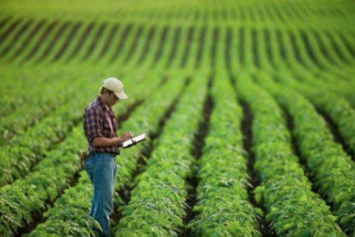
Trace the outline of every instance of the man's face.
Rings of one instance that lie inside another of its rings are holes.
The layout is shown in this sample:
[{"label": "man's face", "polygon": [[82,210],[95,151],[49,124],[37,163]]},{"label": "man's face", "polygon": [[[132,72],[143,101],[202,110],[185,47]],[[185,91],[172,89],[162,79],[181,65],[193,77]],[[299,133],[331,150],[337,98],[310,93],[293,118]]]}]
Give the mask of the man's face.
[{"label": "man's face", "polygon": [[119,99],[114,93],[106,92],[107,93],[106,96],[106,101],[107,105],[112,106],[118,102],[119,100]]}]

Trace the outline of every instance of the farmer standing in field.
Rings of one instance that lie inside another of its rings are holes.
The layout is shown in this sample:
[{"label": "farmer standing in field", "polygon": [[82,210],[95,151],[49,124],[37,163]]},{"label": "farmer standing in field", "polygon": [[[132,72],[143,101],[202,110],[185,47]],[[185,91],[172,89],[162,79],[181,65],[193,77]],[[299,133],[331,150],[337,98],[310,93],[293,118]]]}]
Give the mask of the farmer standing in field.
[{"label": "farmer standing in field", "polygon": [[94,194],[92,200],[92,205],[89,213],[101,226],[103,230],[103,236],[109,236],[110,228],[110,223],[109,216],[113,208],[113,200],[114,182],[116,171],[115,156],[120,154],[119,148],[125,140],[132,138],[131,132],[126,132],[118,138],[116,131],[117,126],[116,119],[111,107],[121,99],[128,98],[124,92],[123,85],[118,79],[111,77],[103,80],[99,95],[95,100],[91,102],[85,110],[83,121],[84,132],[88,142],[88,148],[89,152],[87,156],[83,158],[84,167],[90,177],[94,190]]}]

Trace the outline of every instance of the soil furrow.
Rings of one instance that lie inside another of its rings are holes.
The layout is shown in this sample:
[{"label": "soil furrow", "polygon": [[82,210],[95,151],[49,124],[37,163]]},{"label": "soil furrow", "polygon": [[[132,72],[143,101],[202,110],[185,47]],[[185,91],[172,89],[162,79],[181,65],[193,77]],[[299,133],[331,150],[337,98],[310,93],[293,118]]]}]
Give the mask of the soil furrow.
[{"label": "soil furrow", "polygon": [[264,37],[264,39],[266,51],[267,62],[268,60],[269,64],[275,66],[275,64],[272,51],[271,41],[270,30],[266,28],[265,27],[263,31]]},{"label": "soil furrow", "polygon": [[185,229],[183,229],[179,235],[181,237],[185,237],[194,236],[190,229],[186,228],[189,222],[192,221],[195,215],[193,211],[193,207],[194,207],[197,201],[198,171],[200,168],[199,161],[201,157],[203,152],[203,148],[205,144],[205,139],[209,131],[209,124],[211,115],[214,105],[213,99],[211,95],[211,90],[214,77],[210,75],[208,86],[207,96],[204,102],[202,113],[203,113],[203,118],[200,122],[198,126],[198,130],[194,136],[194,140],[193,148],[191,152],[192,156],[195,158],[195,162],[192,175],[186,182],[188,183],[188,190],[186,202],[188,205],[188,209],[186,210],[186,214],[184,219],[184,223]]},{"label": "soil furrow", "polygon": [[43,42],[45,42],[48,36],[58,24],[58,21],[56,20],[49,24],[46,29],[42,34],[32,49],[27,55],[28,56],[24,57],[23,61],[27,61],[34,57],[38,51],[38,50],[43,44]]},{"label": "soil furrow", "polygon": [[162,34],[161,35],[161,36],[158,49],[154,57],[154,59],[152,63],[152,66],[156,64],[159,60],[161,56],[164,46],[166,42],[166,38],[169,30],[170,30],[170,27],[166,26],[165,26]]},{"label": "soil furrow", "polygon": [[134,53],[137,48],[137,45],[141,37],[144,30],[144,26],[142,25],[139,26],[133,41],[130,45],[130,47],[126,56],[123,61],[124,64],[128,63],[129,60],[133,57]]},{"label": "soil furrow", "polygon": [[112,43],[112,41],[118,30],[119,30],[120,26],[119,24],[115,24],[111,29],[110,33],[107,38],[105,44],[104,42],[104,47],[103,47],[101,52],[100,53],[100,57],[102,57],[106,54]]},{"label": "soil furrow", "polygon": [[326,37],[328,38],[331,43],[331,45],[338,57],[339,58],[343,61],[343,62],[348,64],[351,63],[344,55],[340,48],[339,49],[339,45],[335,42],[334,41],[333,34],[327,31],[328,32],[325,32]]},{"label": "soil furrow", "polygon": [[[30,232],[35,229],[38,225],[46,221],[44,214],[49,208],[53,207],[54,204],[57,199],[61,197],[61,195],[66,191],[64,190],[60,190],[56,198],[52,201],[47,202],[43,210],[35,212],[32,214],[34,222],[30,223],[19,230],[17,235],[18,237]],[[143,103],[143,99],[129,106],[131,107],[125,111],[127,112],[117,117],[117,121],[118,125],[117,129],[120,129],[122,124],[123,124],[135,110],[137,107]],[[80,170],[79,171],[75,173],[70,181],[68,186],[67,188],[73,187],[78,183],[80,176],[79,174]],[[74,126],[79,126],[79,123],[82,121],[80,117],[76,122]]]},{"label": "soil furrow", "polygon": [[152,26],[151,26],[150,30],[149,28],[148,36],[146,40],[141,54],[139,59],[136,64],[138,66],[143,62],[146,57],[147,54],[149,50],[149,46],[151,45],[151,41],[154,36],[156,31],[156,27]]},{"label": "soil furrow", "polygon": [[254,64],[257,68],[261,68],[259,52],[258,41],[257,36],[258,38],[258,34],[256,29],[252,29],[251,34],[252,45],[253,57]]},{"label": "soil furrow", "polygon": [[347,144],[344,138],[340,132],[337,125],[335,124],[329,115],[317,108],[315,108],[318,114],[322,116],[326,122],[328,127],[330,131],[333,135],[334,141],[342,146],[344,151],[351,157],[354,162],[355,160],[355,154],[353,154],[350,148]]},{"label": "soil furrow", "polygon": [[25,23],[25,24],[20,27],[16,33],[15,33],[10,41],[10,42],[7,46],[1,53],[2,56],[6,56],[6,55],[9,51],[9,50],[13,48],[17,41],[20,40],[23,35],[26,35],[26,32],[29,28],[33,22],[32,18]]},{"label": "soil furrow", "polygon": [[88,38],[88,36],[94,27],[94,23],[90,23],[86,28],[82,34],[76,46],[69,57],[68,57],[70,60],[76,57],[76,56],[79,52],[82,46],[86,41]]},{"label": "soil furrow", "polygon": [[176,54],[177,48],[178,43],[179,43],[181,32],[182,31],[181,27],[177,27],[175,30],[175,33],[173,41],[172,48],[170,52],[166,66],[167,67],[169,67],[171,64]]},{"label": "soil furrow", "polygon": [[232,67],[231,62],[231,44],[233,41],[233,32],[231,28],[229,27],[228,27],[226,32],[225,45],[224,49],[226,68],[229,71],[231,71]]},{"label": "soil furrow", "polygon": [[12,18],[10,17],[5,17],[0,23],[0,29],[3,28],[4,25],[6,25],[6,23]]},{"label": "soil furrow", "polygon": [[306,66],[306,65],[301,56],[300,51],[300,50],[297,45],[294,33],[290,31],[286,34],[288,34],[289,40],[291,46],[293,51],[293,55],[300,64],[301,65]]},{"label": "soil furrow", "polygon": [[111,59],[111,61],[112,61],[116,60],[119,56],[119,54],[120,54],[126,40],[126,39],[130,32],[132,28],[132,24],[128,24],[125,28],[120,39],[119,44],[118,42],[117,47]]},{"label": "soil furrow", "polygon": [[42,21],[38,22],[34,29],[30,32],[26,39],[14,54],[11,58],[11,60],[12,60],[17,57],[21,55],[21,54],[25,49],[31,41],[33,38],[43,26],[45,24],[45,20],[40,20]]},{"label": "soil furrow", "polygon": [[88,49],[87,50],[85,55],[83,56],[82,61],[86,60],[92,53],[94,50],[96,46],[98,41],[99,41],[102,36],[104,31],[107,26],[107,24],[106,23],[102,23],[100,27],[97,31],[95,35],[92,40],[92,42]]},{"label": "soil furrow", "polygon": [[17,19],[16,21],[12,22],[0,36],[0,42],[4,42],[9,35],[18,27],[23,20],[21,19]]},{"label": "soil furrow", "polygon": [[75,25],[72,29],[70,33],[65,41],[65,42],[59,50],[53,59],[52,62],[59,60],[62,55],[63,55],[67,48],[70,44],[80,28],[82,24],[83,23],[79,22],[75,24]]},{"label": "soil furrow", "polygon": [[188,60],[188,58],[190,51],[190,45],[192,41],[194,33],[194,27],[190,26],[188,32],[189,30],[188,35],[185,41],[185,45],[184,52],[182,59],[180,63],[180,67],[185,67],[186,64]]},{"label": "soil furrow", "polygon": [[244,66],[245,64],[245,54],[246,56],[245,47],[246,47],[245,40],[245,28],[241,27],[240,27],[238,32],[239,36],[239,40],[238,51],[239,59],[241,66]]},{"label": "soil furrow", "polygon": [[202,28],[200,33],[198,43],[199,41],[199,47],[198,49],[196,61],[195,68],[199,68],[201,63],[202,57],[203,48],[205,43],[206,38],[207,28],[206,26],[202,26],[204,27]]},{"label": "soil furrow", "polygon": [[52,51],[56,44],[58,40],[62,37],[63,33],[72,23],[70,22],[66,22],[62,24],[62,25],[58,30],[50,42],[47,46],[47,47],[40,57],[37,60],[37,62],[44,60],[49,54]]},{"label": "soil furrow", "polygon": [[[343,34],[344,33],[339,33],[340,38],[341,40],[344,44],[347,49],[351,54],[354,59],[355,57],[355,49],[354,45],[349,42]],[[353,39],[354,41],[354,38]]]},{"label": "soil furrow", "polygon": [[308,37],[304,31],[301,31],[300,33],[301,39],[302,39],[305,46],[306,51],[309,57],[319,68],[324,69],[324,68],[316,57]]},{"label": "soil furrow", "polygon": [[216,66],[216,60],[217,50],[219,35],[219,28],[217,27],[215,27],[213,31],[213,41],[211,42],[215,42],[212,45],[212,47],[210,52],[211,54],[210,53],[210,58],[211,68],[215,68]]},{"label": "soil furrow", "polygon": [[[149,144],[142,150],[137,163],[136,168],[132,175],[132,181],[140,174],[145,171],[146,163],[145,159],[149,159],[152,152],[154,148],[154,141],[158,140],[164,128],[165,124],[169,119],[171,115],[175,109],[181,96],[185,91],[189,84],[191,79],[187,78],[183,87],[180,91],[178,95],[173,101],[161,119],[158,124],[158,129],[153,133],[148,135],[152,138]],[[127,183],[123,189],[118,191],[119,196],[124,203],[128,204],[131,198],[131,191],[135,188],[130,185],[131,182]],[[122,217],[122,213],[121,213],[115,203],[114,211],[112,214],[112,219],[115,220],[115,223],[118,224]],[[165,79],[163,82],[164,83]]]}]

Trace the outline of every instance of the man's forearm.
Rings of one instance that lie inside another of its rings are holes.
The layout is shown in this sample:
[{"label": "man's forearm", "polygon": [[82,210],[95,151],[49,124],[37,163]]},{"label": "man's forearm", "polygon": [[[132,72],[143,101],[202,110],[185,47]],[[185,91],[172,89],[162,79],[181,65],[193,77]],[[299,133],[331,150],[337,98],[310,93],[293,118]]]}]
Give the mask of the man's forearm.
[{"label": "man's forearm", "polygon": [[93,146],[96,147],[105,147],[114,146],[118,146],[123,142],[121,138],[115,137],[117,138],[112,138],[100,137],[96,137],[93,141]]}]

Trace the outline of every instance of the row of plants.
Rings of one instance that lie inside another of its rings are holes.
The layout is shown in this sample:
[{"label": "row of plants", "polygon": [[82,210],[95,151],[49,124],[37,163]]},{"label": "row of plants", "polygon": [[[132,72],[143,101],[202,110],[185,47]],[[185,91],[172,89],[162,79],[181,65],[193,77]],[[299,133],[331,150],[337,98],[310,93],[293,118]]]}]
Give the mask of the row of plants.
[{"label": "row of plants", "polygon": [[[151,141],[150,135],[155,133],[158,129],[159,125],[159,121],[163,118],[165,113],[171,105],[179,90],[173,90],[173,88],[181,88],[183,84],[183,80],[176,80],[170,79],[155,93],[147,97],[146,101],[130,114],[129,119],[123,123],[120,130],[125,131],[131,131],[135,134],[143,131],[147,132],[148,136],[145,142],[127,150],[122,150],[120,156],[116,157],[117,169],[118,171],[116,176],[114,201],[116,205],[123,205],[124,203],[117,192],[125,188],[130,183],[133,174],[137,167],[137,162],[142,153]],[[90,206],[92,191],[92,187],[85,171],[81,171],[81,176],[83,177],[78,185],[66,190],[64,195],[57,200],[54,207],[45,214],[47,220],[30,233],[30,236],[38,236],[45,235],[50,233],[56,236],[62,236],[63,231],[76,236],[87,236],[84,230],[89,226],[80,224],[83,219],[91,219],[88,214],[88,210]],[[145,95],[150,92],[141,90]],[[158,77],[160,74],[152,74],[152,76]],[[75,202],[79,199],[79,203]],[[146,82],[150,81],[148,78]]]},{"label": "row of plants", "polygon": [[[62,141],[70,130],[78,121],[81,114],[80,109],[84,104],[77,103],[79,104],[72,103],[61,107],[34,127],[28,129],[25,134],[13,137],[7,145],[0,147],[0,167],[2,168],[2,172],[0,175],[0,186],[2,186],[28,174],[34,164],[35,164],[39,161],[46,155],[47,151],[55,147],[57,143]],[[73,111],[72,108],[76,108]]]},{"label": "row of plants", "polygon": [[198,127],[198,123],[202,118],[202,109],[204,100],[207,95],[207,74],[200,74],[195,76],[191,79],[191,83],[179,100],[174,111],[160,136],[148,161],[146,170],[135,179],[136,185],[131,193],[131,198],[127,206],[123,208],[122,213],[123,217],[117,227],[116,236],[141,236],[145,235],[164,236],[177,236],[179,229],[183,227],[183,220],[187,206],[186,202],[187,190],[187,185],[186,180],[191,174],[195,162],[191,152],[194,143],[193,139]]},{"label": "row of plants", "polygon": [[[41,87],[43,83],[37,85],[33,83],[32,87],[36,87],[41,88],[42,91],[37,90],[38,94],[32,95],[29,101],[27,97],[27,102],[22,106],[18,107],[16,111],[7,116],[6,114],[2,117],[0,129],[0,145],[7,145],[14,136],[21,137],[29,127],[34,126],[43,120],[46,116],[50,116],[56,109],[60,110],[63,107],[67,107],[71,104],[70,100],[71,96],[77,89],[82,87],[85,82],[76,81],[77,83],[73,82],[71,87],[68,88],[68,82],[66,77],[62,81],[60,76],[59,78],[58,78],[61,84],[54,85],[50,83],[46,86]],[[26,90],[22,86],[21,90]],[[13,95],[9,95],[9,97],[14,97]],[[11,103],[10,100],[4,99]]]},{"label": "row of plants", "polygon": [[[147,60],[139,59],[145,51],[153,52],[147,44],[149,40],[148,34],[152,28],[157,33],[153,34],[153,38],[158,39],[159,28],[162,28],[163,24],[152,25],[132,24],[129,18],[120,22],[120,24],[113,24],[109,22],[92,21],[86,20],[83,22],[78,21],[74,22],[64,20],[60,22],[47,19],[38,19],[32,22],[30,27],[24,28],[22,34],[16,37],[16,30],[11,31],[7,38],[9,38],[7,45],[10,50],[8,54],[2,54],[3,61],[9,57],[18,62],[29,61],[35,63],[61,62],[66,64],[69,60],[76,62],[90,61],[99,64],[103,64],[107,65],[110,61],[119,59],[118,63],[131,67],[130,62],[138,64],[144,61],[150,61],[153,57],[145,57]],[[13,19],[5,24],[10,27],[12,22],[16,22],[17,19]],[[148,45],[159,46],[159,42],[150,43]],[[32,30],[32,26],[34,28],[40,27],[33,33]],[[19,46],[24,48],[20,51],[16,50]],[[105,56],[98,61],[97,56]],[[22,45],[24,41],[28,41],[24,47]],[[109,38],[111,43],[108,47],[107,44]],[[21,24],[18,24],[16,28],[21,28]],[[110,36],[110,30],[115,33]],[[5,32],[7,27],[2,27]],[[33,37],[28,37],[31,33]],[[116,31],[112,31],[115,27]],[[43,22],[43,24],[38,23]]]},{"label": "row of plants", "polygon": [[79,169],[78,155],[85,143],[82,130],[82,126],[78,126],[69,134],[67,139],[54,150],[47,154],[47,157],[38,164],[31,173],[22,179],[19,179],[10,185],[3,186],[0,190],[0,236],[15,236],[18,230],[33,223],[33,214],[40,213],[46,209],[47,204],[53,202],[61,191],[68,187],[75,174]]},{"label": "row of plants", "polygon": [[[132,24],[127,20],[121,21],[122,24],[118,28],[113,37],[109,34],[110,28],[115,27],[112,23],[98,21],[94,23],[87,20],[86,22],[79,22],[65,21],[55,24],[51,30],[44,28],[51,23],[47,21],[35,35],[26,49],[36,47],[35,42],[42,39],[41,35],[47,33],[45,43],[36,50],[36,60],[30,60],[37,63],[45,63],[58,60],[57,55],[60,54],[60,60],[65,63],[73,59],[77,62],[82,62],[87,60],[91,62],[107,63],[109,52],[115,52],[121,42],[123,46],[119,53],[112,57],[118,64],[130,66],[133,64],[139,65],[142,60],[148,62],[149,57],[141,58],[147,49],[151,54],[154,51],[147,45],[159,46],[158,35],[162,35],[162,24],[151,25],[137,24]],[[337,42],[341,44],[341,54],[347,53],[342,42],[332,40],[330,43],[328,38],[325,37],[326,33],[320,32],[313,32],[309,33],[305,30],[301,32],[298,28],[291,31],[286,31],[282,29],[274,29],[263,32],[260,28],[266,22],[260,22],[254,27],[246,27],[241,35],[245,45],[242,60],[242,64],[249,66],[268,68],[278,67],[286,64],[299,69],[300,59],[304,67],[313,69],[320,70],[325,66],[331,70],[335,70],[330,58],[337,58],[338,53],[334,50],[333,44]],[[175,46],[171,47],[171,52],[174,51],[175,57],[168,65],[175,67],[193,64],[184,64],[183,54],[186,49],[200,40],[196,35],[199,28],[199,22],[195,22],[192,26],[185,25],[176,27],[173,36],[170,31],[170,37],[178,37]],[[98,55],[101,49],[105,48],[108,38],[113,38],[118,42],[110,45],[113,50],[106,50],[105,57],[99,60],[93,55]],[[19,46],[31,32],[30,26],[18,39]],[[324,53],[318,46],[317,41],[324,42]],[[149,37],[153,30],[152,37],[155,43],[149,43]],[[30,25],[33,27],[42,20],[37,20]],[[267,32],[271,41],[264,39],[266,32]],[[194,34],[190,35],[189,28],[193,29]],[[15,30],[11,36],[17,35]],[[174,39],[165,42],[174,42]],[[124,39],[127,44],[120,41]],[[187,44],[190,40],[193,44]],[[195,50],[189,50],[192,52],[198,52]],[[128,26],[129,31],[125,32]],[[342,73],[338,69],[337,73]],[[161,59],[167,59],[166,56]],[[7,24],[11,25],[9,21]],[[276,45],[270,45],[276,43]]]},{"label": "row of plants", "polygon": [[31,233],[24,235],[29,237],[46,236],[58,237],[63,236],[75,236],[80,237],[95,236],[99,236],[98,233],[101,229],[100,224],[89,215],[90,201],[90,197],[92,196],[93,192],[90,179],[85,171],[81,171],[79,174],[80,177],[78,183],[73,187],[65,190],[65,192],[58,198],[54,204],[54,206],[44,213],[45,222],[38,225],[36,227]]},{"label": "row of plants", "polygon": [[[322,72],[314,73],[311,70],[307,73],[304,72],[300,75],[308,74],[308,77],[302,76],[298,76],[296,80],[308,85],[312,87],[321,88],[343,97],[351,104],[354,109],[355,103],[355,96],[352,89],[355,85],[355,81],[351,81],[349,77],[346,77],[337,73]],[[293,75],[297,75],[298,70],[293,70]],[[348,72],[349,74],[352,72]]]},{"label": "row of plants", "polygon": [[[31,214],[43,211],[47,202],[53,202],[59,193],[67,187],[73,178],[75,173],[79,170],[78,153],[83,150],[86,144],[86,140],[83,135],[82,124],[75,127],[71,133],[67,134],[66,139],[53,150],[46,154],[46,157],[39,162],[28,175],[21,179],[19,179],[10,185],[4,186],[1,190],[0,202],[5,203],[0,209],[2,213],[6,213],[3,217],[7,220],[1,220],[1,228],[5,230],[7,227],[7,234],[14,233],[20,228],[32,223]],[[139,83],[135,90],[129,93],[131,97],[128,104],[133,104],[142,99],[148,96],[148,91],[142,93],[143,89],[149,88],[154,89],[159,80],[154,83],[148,83],[151,85],[144,85],[141,77],[136,75],[129,75],[133,77],[132,82],[126,85],[133,85],[133,83]],[[127,113],[129,105],[125,109],[120,105],[117,109],[123,114]],[[17,193],[22,193],[19,198]],[[149,77],[149,72],[145,76]]]},{"label": "row of plants", "polygon": [[159,91],[150,96],[148,100],[144,103],[142,107],[133,112],[130,119],[126,122],[121,130],[130,131],[134,134],[139,134],[143,132],[147,133],[146,141],[138,146],[131,149],[124,150],[116,160],[117,169],[121,171],[116,173],[116,191],[122,191],[127,188],[132,181],[133,175],[138,168],[137,164],[140,159],[145,160],[149,158],[143,155],[150,147],[154,141],[153,138],[159,135],[159,127],[163,125],[168,118],[169,110],[173,110],[179,96],[181,96],[185,89],[184,83],[186,83],[186,74],[182,74],[181,76],[174,75],[174,73],[164,72],[162,75],[157,74],[156,77],[160,76],[165,77],[167,81]]},{"label": "row of plants", "polygon": [[[328,30],[312,29],[300,29],[295,27],[286,30],[281,28],[279,29],[265,30],[264,34],[268,34],[265,40],[266,44],[265,50],[275,62],[274,64],[268,62],[267,57],[261,57],[260,61],[266,64],[268,70],[271,71],[285,70],[286,69],[294,71],[306,71],[318,74],[324,74],[326,68],[326,74],[336,74],[346,78],[350,74],[340,69],[339,65],[344,66],[352,60],[345,46],[345,42],[339,39],[339,32],[332,32]],[[259,49],[264,45],[259,41],[254,48],[256,47],[260,53],[266,52]],[[339,55],[347,55],[346,59],[338,60]],[[319,44],[324,43],[320,49]],[[318,79],[313,78],[313,81],[317,81]],[[314,40],[315,37],[318,41],[318,42]],[[258,33],[261,32],[258,28]]]},{"label": "row of plants", "polygon": [[282,107],[291,115],[293,123],[293,134],[297,140],[297,146],[302,156],[306,161],[307,165],[312,177],[313,185],[321,196],[329,203],[333,204],[334,214],[338,217],[337,221],[344,231],[349,234],[355,232],[355,207],[352,205],[355,201],[355,164],[343,149],[341,145],[334,142],[333,135],[329,130],[325,121],[316,111],[312,104],[299,94],[289,89],[280,86],[274,83],[268,74],[261,74],[258,78],[260,83],[272,93]]},{"label": "row of plants", "polygon": [[[77,92],[71,103],[66,104],[57,109],[49,116],[45,118],[35,126],[30,128],[23,134],[14,137],[9,141],[8,145],[0,147],[0,166],[4,170],[0,175],[0,186],[10,183],[14,180],[24,176],[31,170],[32,166],[42,159],[48,151],[54,148],[60,142],[65,139],[66,135],[72,127],[81,122],[83,111],[89,102],[95,98],[95,94],[98,95],[101,80],[103,80],[102,72],[99,70],[94,74],[98,78],[89,78],[83,82],[83,86],[79,89],[75,88]],[[160,81],[158,79],[148,83],[147,80],[142,84],[142,79],[150,74],[145,75],[145,72],[141,72],[134,74],[126,74],[127,78],[124,82],[129,94],[131,92],[132,98],[127,102],[133,105],[147,97],[150,90],[154,90]],[[67,71],[68,75],[71,72]],[[126,108],[123,112],[128,110]],[[132,76],[134,78],[128,78]]]},{"label": "row of plants", "polygon": [[32,19],[10,18],[4,24],[0,29],[2,33],[0,36],[1,38],[2,43],[0,47],[0,51],[2,55],[6,55],[6,54],[9,50],[11,47],[11,43],[12,43],[18,39],[21,35],[21,33],[31,28],[34,24]]},{"label": "row of plants", "polygon": [[[269,73],[275,71],[284,77],[292,78],[291,81],[298,81],[310,88],[318,88],[325,93],[329,91],[335,94],[344,96],[350,103],[353,107],[355,99],[351,89],[354,83],[351,80],[351,75],[353,71],[351,65],[354,60],[354,58],[346,47],[348,35],[337,32],[332,32],[328,30],[321,31],[318,29],[313,29],[310,36],[305,29],[303,33],[297,29],[292,29],[289,31],[279,31],[280,42],[277,42],[275,37],[271,39],[272,47],[272,52],[280,51],[275,55],[284,54],[287,60],[279,59],[277,63],[277,69],[273,68],[268,68]],[[320,49],[314,38],[325,43]]]},{"label": "row of plants", "polygon": [[253,138],[254,140],[252,149],[256,156],[256,160],[254,166],[261,180],[261,185],[254,190],[256,202],[262,202],[266,207],[268,212],[266,218],[271,224],[277,235],[284,236],[309,236],[317,235],[324,236],[328,235],[339,236],[346,236],[335,222],[336,217],[332,215],[324,200],[320,199],[318,195],[312,192],[311,185],[298,161],[298,157],[293,153],[290,134],[285,126],[285,122],[282,112],[274,100],[263,90],[250,80],[251,75],[240,75],[237,80],[236,89],[242,100],[250,105],[253,117],[252,126]]},{"label": "row of plants", "polygon": [[302,77],[309,78],[306,80],[313,80],[310,78],[308,73],[302,73],[301,75],[299,71],[294,77],[292,72],[282,71],[277,76],[278,80],[287,86],[293,88],[305,96],[315,105],[317,109],[329,116],[332,121],[336,126],[344,141],[349,148],[349,151],[354,157],[355,153],[355,124],[352,122],[355,121],[355,111],[347,100],[340,96],[330,91],[325,87],[318,84],[317,89],[304,83],[302,84],[295,80],[295,77]]},{"label": "row of plants", "polygon": [[216,74],[218,80],[215,80],[212,89],[212,95],[214,103],[213,109],[210,120],[209,129],[202,155],[199,162],[201,167],[198,173],[197,202],[193,209],[196,213],[195,217],[189,225],[195,236],[261,236],[258,225],[258,215],[262,215],[262,211],[253,207],[249,201],[248,190],[248,186],[250,186],[247,166],[246,153],[243,149],[242,134],[240,125],[243,115],[241,107],[237,105],[236,95],[230,82],[228,76],[221,72]]},{"label": "row of plants", "polygon": [[[113,62],[126,67],[135,67],[139,65],[145,68],[155,64],[159,68],[173,64],[179,67],[183,64],[188,65],[194,64],[184,64],[183,54],[185,54],[184,48],[188,40],[193,40],[193,44],[196,48],[198,39],[195,34],[194,39],[190,39],[189,28],[180,26],[168,27],[163,23],[158,23],[155,25],[133,24],[127,19],[118,24],[114,24],[106,22],[73,22],[67,21],[54,23],[52,22],[46,22],[34,36],[24,50],[17,55],[16,61],[21,62],[24,60],[37,64],[47,63],[51,61],[66,63],[70,61],[74,63],[94,63],[100,65],[106,65]],[[25,37],[30,34],[30,30],[26,30],[21,37]],[[41,40],[42,42],[45,34],[45,44],[37,44]],[[117,28],[113,35],[109,35],[113,28]],[[164,31],[167,38],[160,40]],[[111,44],[107,47],[108,38],[111,38]],[[30,51],[31,48],[36,48],[35,52]],[[187,52],[195,52],[195,50],[190,50]],[[174,48],[176,47],[181,48],[181,50]],[[164,28],[169,28],[166,32]],[[178,37],[175,42],[174,37]],[[196,26],[195,33],[198,29]],[[159,57],[157,56],[160,49]],[[31,53],[34,54],[29,58]],[[101,56],[100,60],[96,59]]]},{"label": "row of plants", "polygon": [[[15,114],[20,117],[24,117],[26,116],[31,119],[26,113],[36,114],[41,112],[38,111],[41,108],[48,113],[50,111],[49,107],[55,108],[65,102],[68,97],[68,93],[63,90],[69,83],[71,78],[63,75],[62,71],[54,67],[49,67],[43,68],[24,65],[19,68],[17,65],[11,65],[1,64],[0,67],[2,82],[0,86],[0,93],[2,96],[2,100],[0,103],[0,113],[2,117],[0,132],[1,132],[1,136],[4,136],[4,131],[6,127],[11,127],[12,130],[17,129],[17,126],[12,125],[7,117],[12,116],[13,119],[20,119],[12,114]],[[41,115],[36,116],[37,120],[43,117],[44,111]],[[29,108],[33,108],[34,112],[30,111]],[[21,121],[21,123],[25,123],[25,121]]]}]

